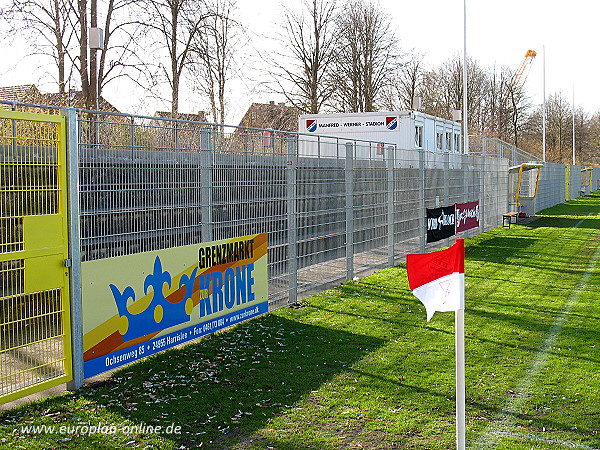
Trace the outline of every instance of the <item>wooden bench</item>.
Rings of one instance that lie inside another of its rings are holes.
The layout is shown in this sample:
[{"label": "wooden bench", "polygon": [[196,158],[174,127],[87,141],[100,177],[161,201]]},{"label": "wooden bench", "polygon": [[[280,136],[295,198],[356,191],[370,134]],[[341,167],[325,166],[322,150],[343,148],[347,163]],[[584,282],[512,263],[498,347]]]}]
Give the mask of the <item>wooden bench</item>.
[{"label": "wooden bench", "polygon": [[[517,224],[518,222],[519,213],[517,212],[507,212],[509,213],[505,213],[502,215],[503,219],[503,227],[507,225],[505,224],[508,223],[508,227],[510,228],[511,223]],[[513,218],[514,218],[514,222],[513,223]]]}]

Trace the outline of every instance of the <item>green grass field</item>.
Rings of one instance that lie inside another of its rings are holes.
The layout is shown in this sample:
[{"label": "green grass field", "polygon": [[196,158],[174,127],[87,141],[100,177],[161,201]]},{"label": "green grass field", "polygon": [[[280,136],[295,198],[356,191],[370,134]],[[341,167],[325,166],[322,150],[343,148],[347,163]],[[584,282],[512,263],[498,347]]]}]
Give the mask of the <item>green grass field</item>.
[{"label": "green grass field", "polygon": [[[454,351],[454,313],[438,313],[427,323],[424,309],[408,288],[405,269],[399,266],[311,297],[296,308],[285,308],[181,348],[168,351],[118,371],[108,380],[87,386],[77,392],[0,413],[0,448],[140,448],[281,449],[451,449],[455,446]],[[527,225],[499,228],[466,241],[466,353],[467,443],[468,448],[527,449],[600,448],[600,196],[598,192],[542,212],[541,218]]]}]

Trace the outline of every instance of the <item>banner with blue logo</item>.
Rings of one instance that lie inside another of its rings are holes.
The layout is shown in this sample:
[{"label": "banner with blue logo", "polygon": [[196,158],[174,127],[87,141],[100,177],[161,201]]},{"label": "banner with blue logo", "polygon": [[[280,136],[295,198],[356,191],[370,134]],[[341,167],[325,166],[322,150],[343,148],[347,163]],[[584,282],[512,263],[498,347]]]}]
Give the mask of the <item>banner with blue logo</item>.
[{"label": "banner with blue logo", "polygon": [[267,233],[243,237],[84,262],[82,266],[82,298],[84,343],[84,378],[90,377],[265,313],[268,312]]}]

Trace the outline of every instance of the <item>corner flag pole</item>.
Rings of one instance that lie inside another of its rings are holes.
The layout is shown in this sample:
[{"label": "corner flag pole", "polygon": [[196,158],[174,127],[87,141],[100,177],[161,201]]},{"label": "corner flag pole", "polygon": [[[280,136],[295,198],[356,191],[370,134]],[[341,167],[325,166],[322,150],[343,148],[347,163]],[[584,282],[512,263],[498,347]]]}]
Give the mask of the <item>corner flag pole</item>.
[{"label": "corner flag pole", "polygon": [[[465,357],[464,334],[464,304],[463,307],[455,312],[455,338],[456,360],[456,432],[457,450],[464,450],[466,446],[466,436],[465,403]],[[463,293],[463,303],[464,301],[464,291]]]},{"label": "corner flag pole", "polygon": [[455,244],[447,249],[421,254],[408,254],[406,261],[407,274],[410,288],[425,307],[428,321],[432,318],[436,311],[455,311],[456,383],[456,422],[457,450],[464,450],[466,445],[465,436],[465,362],[464,339],[464,324],[465,294],[464,283],[465,261],[464,238],[457,238]]}]

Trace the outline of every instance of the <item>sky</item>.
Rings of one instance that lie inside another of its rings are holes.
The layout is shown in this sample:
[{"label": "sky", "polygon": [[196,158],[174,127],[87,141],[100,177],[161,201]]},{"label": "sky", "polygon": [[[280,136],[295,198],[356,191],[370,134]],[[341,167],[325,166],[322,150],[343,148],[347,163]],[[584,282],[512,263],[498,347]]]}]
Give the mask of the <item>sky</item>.
[{"label": "sky", "polygon": [[[532,64],[525,85],[533,97],[533,102],[539,104],[543,103],[543,55],[545,47],[546,95],[561,91],[571,102],[575,92],[575,106],[581,106],[589,112],[600,111],[600,91],[598,87],[600,67],[598,46],[600,42],[600,0],[572,0],[568,2],[560,2],[556,0],[466,0],[467,26],[467,55],[484,67],[503,66],[516,70],[529,49],[535,50],[538,55]],[[393,27],[403,48],[424,54],[426,65],[434,67],[458,52],[462,56],[464,45],[464,0],[379,0],[380,7],[391,16]],[[267,0],[258,1],[238,0],[244,17],[253,22],[267,17],[274,21],[281,13],[281,9],[272,7],[272,2]]]},{"label": "sky", "polygon": [[[600,66],[598,59],[600,0],[573,0],[566,2],[551,0],[466,0],[467,22],[467,55],[484,68],[505,66],[516,71],[529,48],[538,53],[531,67],[525,85],[533,104],[541,104],[543,100],[544,72],[546,96],[561,92],[568,101],[590,113],[600,112],[600,90],[597,86]],[[392,26],[404,51],[411,50],[423,54],[426,67],[433,68],[458,52],[462,56],[464,41],[464,0],[378,0],[380,7],[391,16]],[[17,36],[14,42],[5,41],[0,46],[0,58],[4,63],[0,71],[0,86],[37,83],[44,92],[54,89],[50,84],[41,85],[44,71],[34,57],[23,58],[24,51]],[[279,0],[237,0],[240,18],[256,38],[257,46],[266,43],[275,30],[283,8]],[[266,102],[272,100],[279,102],[284,100],[247,83],[233,82],[229,98],[230,123],[236,123],[252,101]],[[151,114],[156,110],[169,108],[151,101],[140,104],[137,95],[131,93],[132,87],[124,82],[108,86],[104,93],[106,98],[123,112]],[[188,100],[187,95],[181,102],[180,112],[196,112],[201,106]],[[282,0],[288,4],[301,0]]]}]

